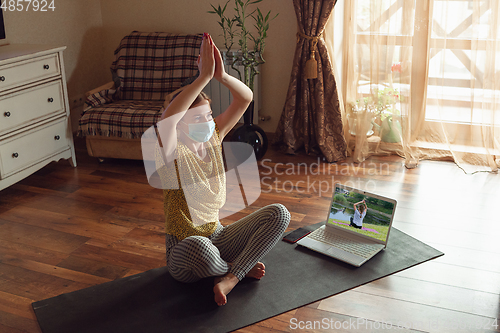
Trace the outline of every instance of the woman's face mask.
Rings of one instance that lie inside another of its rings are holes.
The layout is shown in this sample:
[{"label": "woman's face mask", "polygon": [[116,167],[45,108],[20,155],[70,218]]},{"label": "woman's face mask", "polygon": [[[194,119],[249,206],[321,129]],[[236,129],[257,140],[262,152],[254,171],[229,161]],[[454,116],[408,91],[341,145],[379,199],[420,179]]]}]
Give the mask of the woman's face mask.
[{"label": "woman's face mask", "polygon": [[188,133],[184,132],[186,135],[194,141],[201,142],[207,142],[212,136],[215,129],[215,124],[213,120],[211,120],[207,122],[197,123],[193,123],[187,124],[189,129]]},{"label": "woman's face mask", "polygon": [[[183,131],[188,137],[194,141],[199,142],[207,142],[212,136],[215,129],[215,124],[213,120],[206,122],[191,123],[187,124],[187,123],[181,120],[185,124],[188,126],[188,134],[183,129]],[[208,104],[204,104],[190,110],[198,109],[194,111],[201,114],[210,113],[210,108]]]}]

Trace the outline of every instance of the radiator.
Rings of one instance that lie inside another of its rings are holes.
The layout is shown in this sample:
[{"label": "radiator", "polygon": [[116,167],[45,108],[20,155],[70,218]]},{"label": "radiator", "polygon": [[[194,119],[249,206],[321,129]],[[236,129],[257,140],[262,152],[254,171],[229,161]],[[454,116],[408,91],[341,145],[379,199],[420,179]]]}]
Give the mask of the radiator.
[{"label": "radiator", "polygon": [[[212,79],[203,91],[212,99],[211,107],[214,118],[226,110],[232,101],[232,97],[228,88],[221,84],[216,79]],[[254,83],[254,115],[253,120],[254,124],[258,124],[259,114],[261,107],[260,80],[260,74],[255,76]],[[226,65],[225,69],[228,74],[238,79],[239,77],[238,73],[228,65]],[[243,66],[237,66],[237,67],[243,74]],[[238,122],[243,123],[243,116]],[[260,65],[258,69],[260,72]]]}]

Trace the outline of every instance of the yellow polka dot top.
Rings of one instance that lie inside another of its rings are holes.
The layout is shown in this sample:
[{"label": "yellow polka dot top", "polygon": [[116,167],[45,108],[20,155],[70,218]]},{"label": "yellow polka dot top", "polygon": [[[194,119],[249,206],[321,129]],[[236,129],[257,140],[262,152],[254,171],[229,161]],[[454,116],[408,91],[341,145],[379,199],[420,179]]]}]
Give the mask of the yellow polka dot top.
[{"label": "yellow polka dot top", "polygon": [[219,210],[224,204],[226,199],[226,188],[225,172],[222,154],[222,149],[218,127],[216,126],[214,134],[205,144],[206,152],[210,160],[207,162],[201,159],[184,144],[178,141],[174,163],[165,164],[158,145],[156,151],[156,168],[160,177],[164,191],[165,232],[176,237],[181,240],[187,237],[197,235],[206,237],[212,234],[220,223],[218,218]]}]

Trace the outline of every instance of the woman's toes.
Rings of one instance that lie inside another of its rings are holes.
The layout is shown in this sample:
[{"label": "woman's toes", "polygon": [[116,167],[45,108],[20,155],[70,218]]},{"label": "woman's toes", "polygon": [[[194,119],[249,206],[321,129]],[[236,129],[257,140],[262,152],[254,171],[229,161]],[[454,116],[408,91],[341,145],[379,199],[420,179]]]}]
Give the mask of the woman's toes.
[{"label": "woman's toes", "polygon": [[227,302],[227,298],[226,296],[221,289],[221,287],[219,283],[217,283],[214,287],[214,299],[215,301],[218,305],[219,306],[225,305]]},{"label": "woman's toes", "polygon": [[257,279],[258,279],[262,278],[265,274],[265,266],[263,263],[259,262],[250,270],[250,272],[245,276]]}]

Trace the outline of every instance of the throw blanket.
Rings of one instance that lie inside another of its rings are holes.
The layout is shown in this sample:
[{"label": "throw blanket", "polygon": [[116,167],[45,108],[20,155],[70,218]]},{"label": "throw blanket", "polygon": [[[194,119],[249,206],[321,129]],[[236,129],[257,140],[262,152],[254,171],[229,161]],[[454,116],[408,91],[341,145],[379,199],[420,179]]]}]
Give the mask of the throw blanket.
[{"label": "throw blanket", "polygon": [[122,39],[120,45],[115,51],[115,59],[111,67],[116,88],[104,90],[89,96],[86,100],[86,106],[79,123],[78,136],[91,135],[116,136],[127,138],[140,138],[145,131],[159,120],[161,106],[166,95],[175,90],[188,78],[194,76],[198,70],[196,62],[198,56],[202,38],[202,34],[190,35],[171,34],[159,32],[147,33],[135,31]]}]

